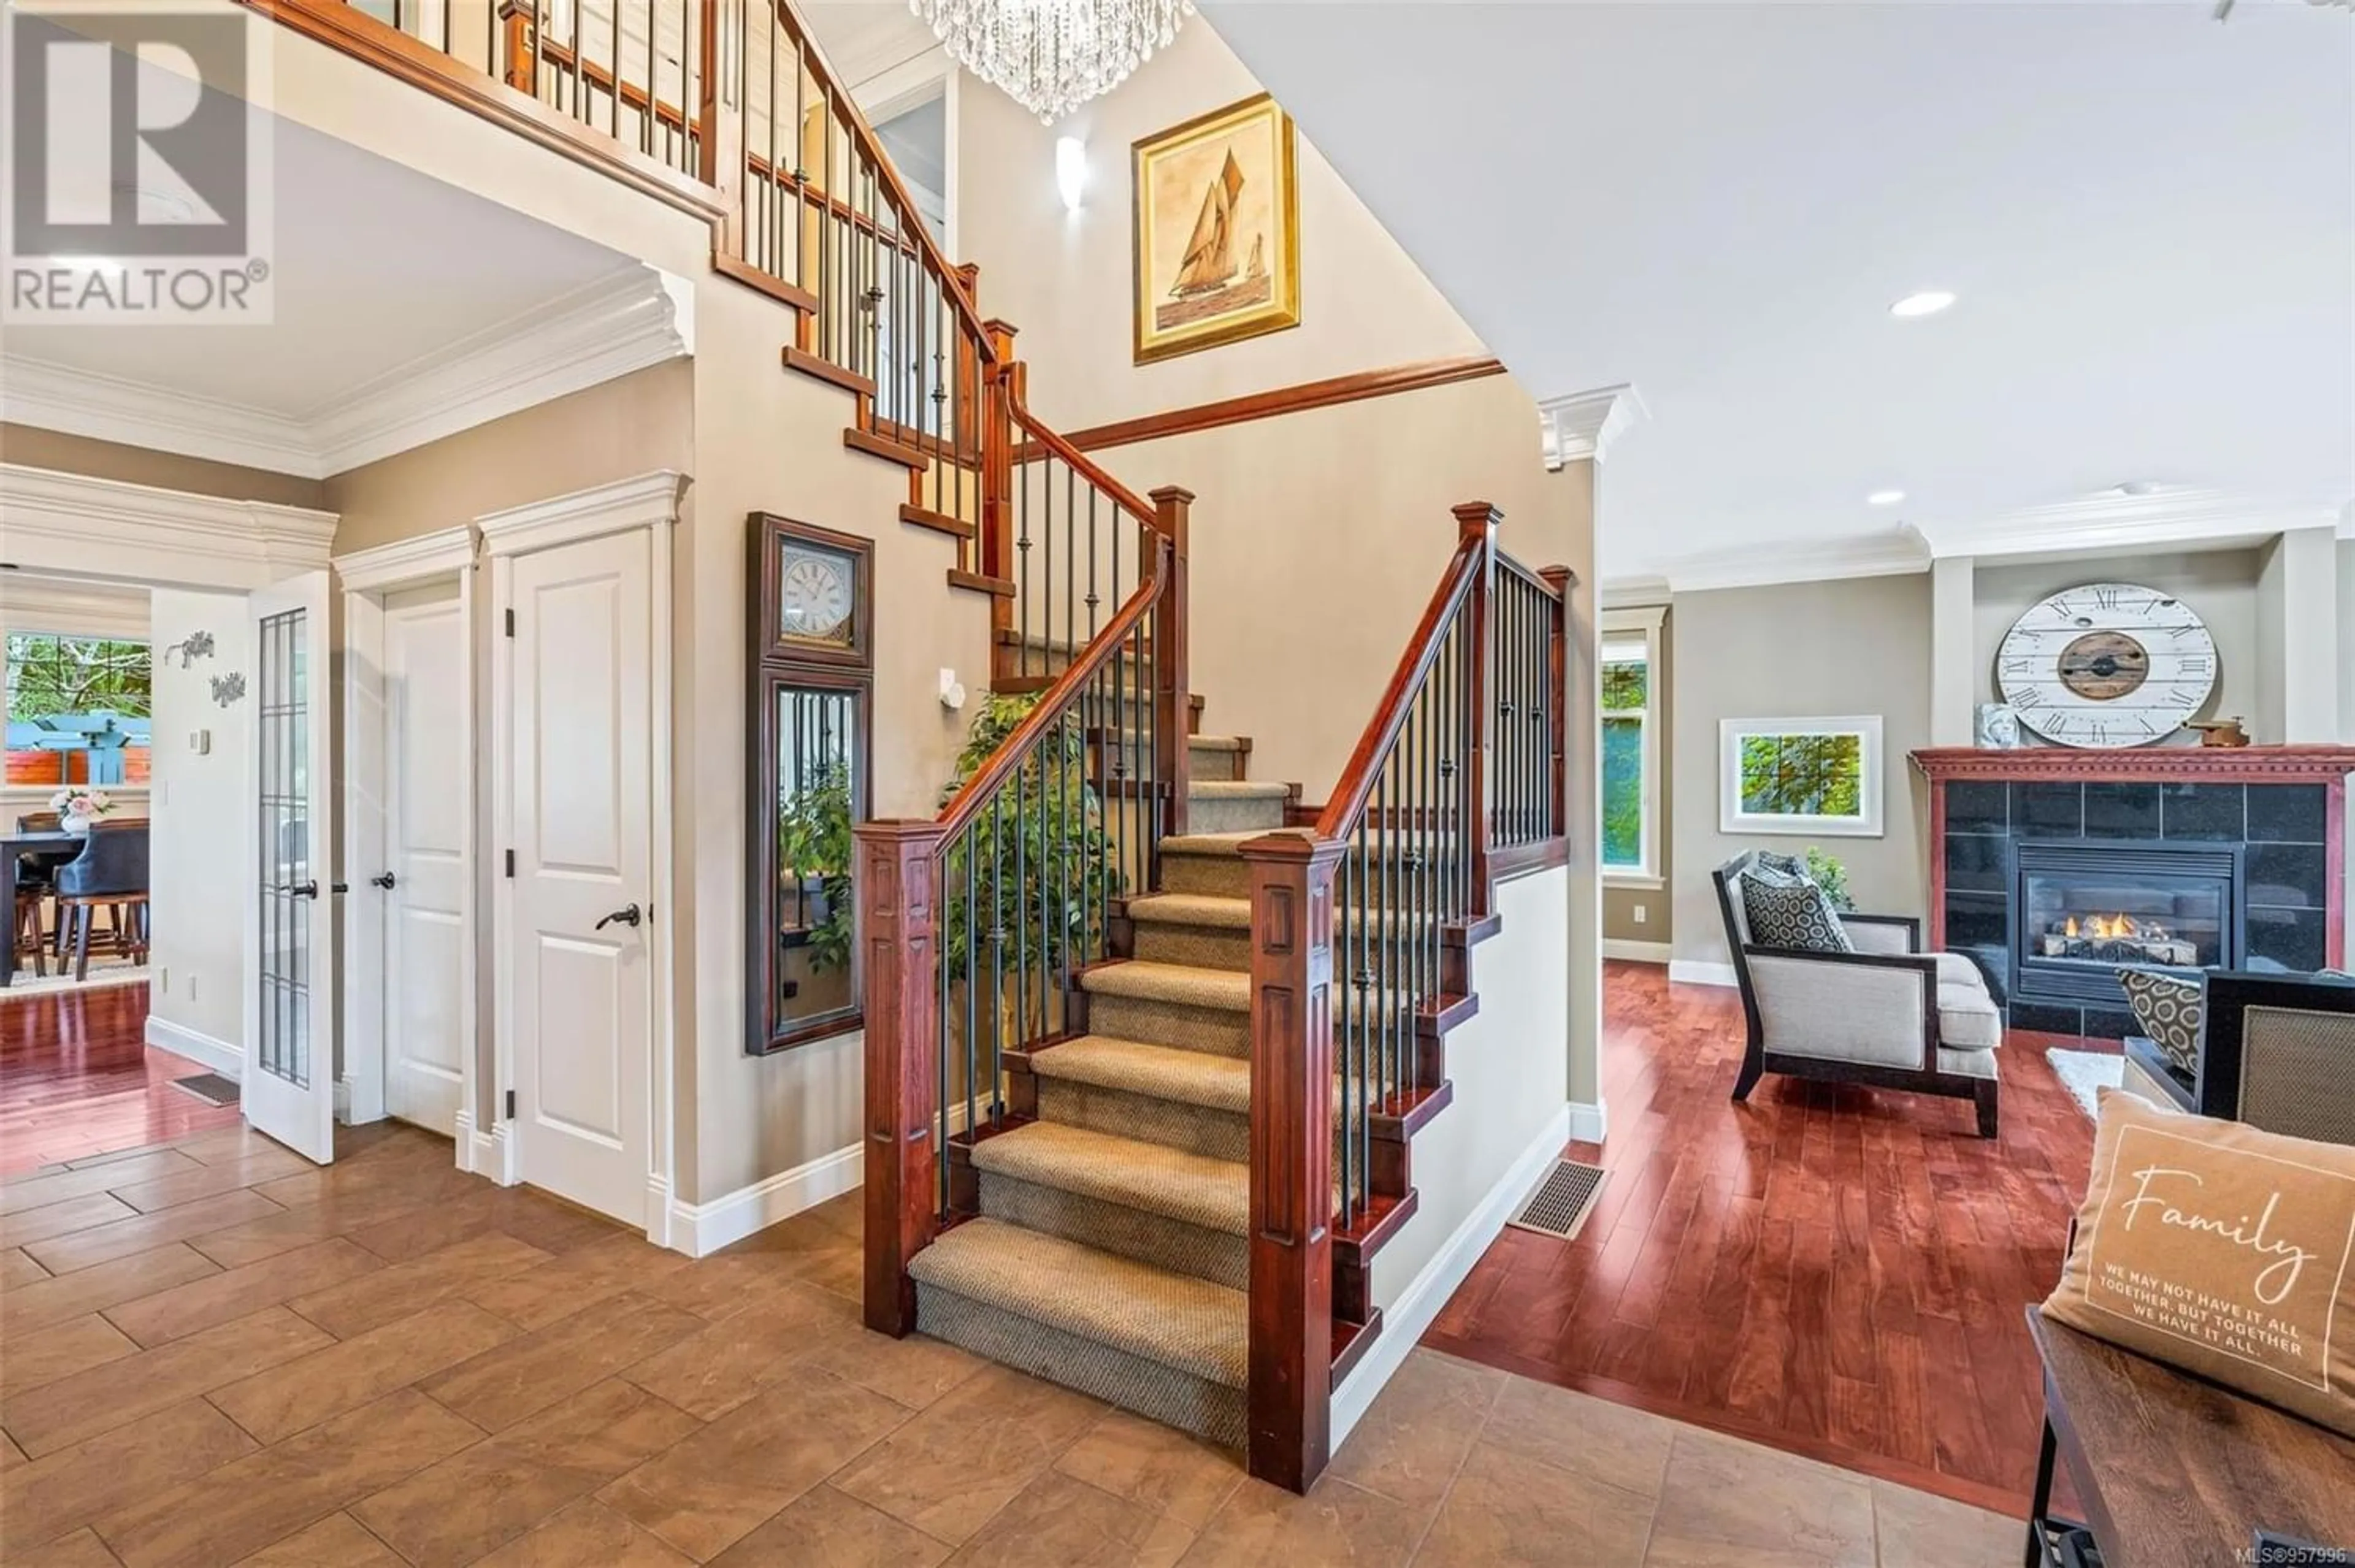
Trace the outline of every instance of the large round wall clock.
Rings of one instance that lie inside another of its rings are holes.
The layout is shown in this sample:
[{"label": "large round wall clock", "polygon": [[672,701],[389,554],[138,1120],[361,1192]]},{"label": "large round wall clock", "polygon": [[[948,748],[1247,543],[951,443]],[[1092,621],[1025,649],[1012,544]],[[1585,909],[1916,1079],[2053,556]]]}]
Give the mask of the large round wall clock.
[{"label": "large round wall clock", "polygon": [[2171,735],[2200,710],[2213,688],[2218,668],[2214,641],[2200,618],[2179,600],[2145,586],[2104,582],[2073,588],[2050,596],[2022,614],[2007,634],[1998,653],[1997,674],[2002,696],[2026,727],[2056,744],[2111,749],[2147,744]]}]

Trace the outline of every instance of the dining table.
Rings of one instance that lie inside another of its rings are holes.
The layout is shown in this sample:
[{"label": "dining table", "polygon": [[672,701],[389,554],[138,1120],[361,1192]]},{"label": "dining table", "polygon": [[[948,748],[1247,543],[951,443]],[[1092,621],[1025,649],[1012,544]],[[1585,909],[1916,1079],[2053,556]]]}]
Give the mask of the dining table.
[{"label": "dining table", "polygon": [[86,840],[84,836],[58,829],[32,831],[8,829],[0,831],[0,907],[12,912],[11,939],[0,944],[0,988],[13,984],[16,966],[16,948],[13,923],[20,855],[29,854],[61,862],[78,857]]}]

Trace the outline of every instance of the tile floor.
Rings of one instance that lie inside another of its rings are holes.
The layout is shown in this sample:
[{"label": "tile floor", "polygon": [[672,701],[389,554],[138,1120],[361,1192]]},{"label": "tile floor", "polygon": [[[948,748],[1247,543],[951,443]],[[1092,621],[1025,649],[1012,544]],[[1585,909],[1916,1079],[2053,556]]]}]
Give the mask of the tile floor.
[{"label": "tile floor", "polygon": [[328,1171],[236,1130],[8,1179],[0,1194],[0,1555],[16,1568],[94,1565],[717,1564],[1774,1564],[1784,1568],[1993,1568],[2018,1561],[2021,1529],[2011,1520],[1428,1351],[1417,1350],[1308,1498],[1246,1481],[1232,1458],[1092,1401],[921,1339],[894,1343],[860,1328],[855,1194],[695,1263],[529,1190],[500,1189],[449,1169],[449,1144],[406,1129],[352,1133]]}]

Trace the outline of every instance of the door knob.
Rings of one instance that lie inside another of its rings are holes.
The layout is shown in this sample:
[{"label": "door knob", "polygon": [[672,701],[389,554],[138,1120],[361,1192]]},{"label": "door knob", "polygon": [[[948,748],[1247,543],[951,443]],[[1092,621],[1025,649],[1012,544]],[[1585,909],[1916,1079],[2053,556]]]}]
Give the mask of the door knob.
[{"label": "door knob", "polygon": [[282,894],[314,900],[319,896],[319,885],[314,880],[302,882],[277,889]]},{"label": "door knob", "polygon": [[392,890],[396,885],[396,876],[388,870],[370,879],[371,885],[388,891]]},{"label": "door knob", "polygon": [[642,918],[640,906],[634,901],[623,909],[610,913],[597,922],[593,929],[600,930],[612,923],[623,923],[634,928],[640,925]]}]

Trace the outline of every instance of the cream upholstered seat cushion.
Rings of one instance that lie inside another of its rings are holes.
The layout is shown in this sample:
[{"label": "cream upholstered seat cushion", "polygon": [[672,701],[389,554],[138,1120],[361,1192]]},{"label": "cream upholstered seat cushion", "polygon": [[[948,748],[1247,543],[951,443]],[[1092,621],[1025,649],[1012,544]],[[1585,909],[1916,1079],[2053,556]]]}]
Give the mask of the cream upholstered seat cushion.
[{"label": "cream upholstered seat cushion", "polygon": [[1991,1051],[2000,1044],[2003,1029],[2001,1014],[1989,997],[1982,975],[1966,956],[1943,952],[1938,955],[1938,1006],[1941,1056]]}]

